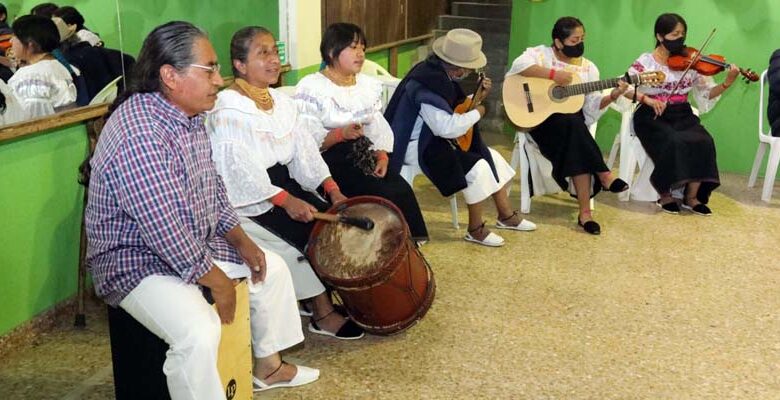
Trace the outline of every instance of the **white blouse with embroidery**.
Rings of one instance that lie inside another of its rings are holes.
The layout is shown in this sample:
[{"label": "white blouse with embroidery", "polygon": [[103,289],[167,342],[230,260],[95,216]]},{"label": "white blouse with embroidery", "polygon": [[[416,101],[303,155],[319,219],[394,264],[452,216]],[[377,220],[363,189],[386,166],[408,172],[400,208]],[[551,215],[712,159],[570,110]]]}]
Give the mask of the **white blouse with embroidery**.
[{"label": "white blouse with embroidery", "polygon": [[[535,65],[547,68],[551,68],[577,74],[582,82],[587,82],[598,81],[600,75],[597,66],[589,60],[583,57],[581,65],[568,64],[557,59],[552,48],[546,45],[539,45],[539,46],[527,48],[519,57],[514,60],[511,69],[505,74],[508,76],[520,73],[530,67]],[[585,123],[588,127],[598,120],[608,107],[601,109],[600,105],[603,94],[600,92],[593,92],[585,95],[585,101],[583,107],[583,111],[585,118]]]},{"label": "white blouse with embroidery", "polygon": [[314,138],[317,145],[321,146],[329,130],[353,124],[363,124],[364,133],[373,143],[372,149],[391,152],[393,148],[394,137],[390,126],[384,118],[381,111],[382,107],[381,101],[382,89],[381,82],[369,76],[362,74],[356,74],[356,84],[352,86],[338,86],[321,73],[314,73],[305,77],[297,84],[296,89],[295,99],[302,118],[309,132]]},{"label": "white blouse with embroidery", "polygon": [[273,208],[270,198],[279,193],[282,189],[272,184],[266,170],[278,163],[288,167],[290,175],[304,189],[314,192],[330,174],[329,170],[301,119],[294,101],[288,96],[274,89],[268,89],[275,103],[272,112],[261,111],[251,99],[234,90],[227,89],[220,92],[214,108],[207,114],[206,123],[212,146],[212,157],[216,167],[223,180],[231,204],[240,216],[248,217],[262,214]]},{"label": "white blouse with embroidery", "polygon": [[12,89],[4,82],[0,79],[0,92],[4,96],[5,102],[5,109],[0,112],[0,126],[11,124],[29,119],[26,109],[20,103]]},{"label": "white blouse with embroidery", "polygon": [[21,68],[9,79],[8,84],[14,91],[30,118],[45,116],[75,106],[77,94],[76,87],[68,70],[57,60],[43,60]]},{"label": "white blouse with embroidery", "polygon": [[[640,87],[639,91],[649,96],[659,96],[664,98],[669,96],[677,83],[682,77],[684,71],[672,71],[668,66],[658,63],[651,53],[643,53],[629,68],[629,74],[635,74],[647,71],[662,71],[666,76],[665,82],[661,85],[654,87]],[[708,76],[699,75],[697,71],[690,69],[682,82],[674,93],[678,95],[687,95],[691,91],[701,114],[709,111],[718,101],[720,96],[713,99],[709,99],[709,93],[712,88],[716,86],[713,78]]]}]

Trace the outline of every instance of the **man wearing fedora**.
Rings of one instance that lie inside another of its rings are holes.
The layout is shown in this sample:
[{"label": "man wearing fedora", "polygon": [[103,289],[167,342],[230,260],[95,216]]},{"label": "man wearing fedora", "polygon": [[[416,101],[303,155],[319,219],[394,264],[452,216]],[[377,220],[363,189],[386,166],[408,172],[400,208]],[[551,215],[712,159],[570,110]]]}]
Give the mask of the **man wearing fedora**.
[{"label": "man wearing fedora", "polygon": [[[504,239],[486,228],[483,219],[481,203],[491,196],[498,212],[495,228],[522,231],[536,230],[536,225],[519,217],[509,204],[506,187],[516,173],[499,153],[487,147],[481,139],[477,122],[485,115],[485,106],[479,105],[474,110],[461,114],[455,113],[456,106],[465,100],[466,96],[458,82],[474,71],[486,66],[486,57],[481,50],[482,38],[476,32],[466,29],[453,29],[433,43],[433,55],[413,67],[398,87],[388,105],[385,115],[391,126],[395,136],[393,152],[389,164],[389,171],[398,173],[403,165],[419,165],[422,171],[445,197],[461,191],[469,209],[469,226],[465,240],[483,245],[496,247],[504,245]],[[467,151],[463,150],[454,143],[455,139],[465,134],[473,126],[473,139]],[[487,95],[491,87],[491,80],[486,78],[482,81],[483,89],[476,100],[478,105]]]}]

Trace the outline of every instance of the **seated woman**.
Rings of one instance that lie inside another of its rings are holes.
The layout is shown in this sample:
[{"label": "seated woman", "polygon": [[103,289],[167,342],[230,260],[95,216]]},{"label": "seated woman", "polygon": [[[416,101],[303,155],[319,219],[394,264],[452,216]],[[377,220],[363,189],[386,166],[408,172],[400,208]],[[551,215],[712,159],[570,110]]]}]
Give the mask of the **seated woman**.
[{"label": "seated woman", "polygon": [[65,6],[59,8],[53,13],[53,17],[59,17],[75,32],[75,36],[81,41],[89,43],[91,46],[102,47],[103,43],[102,39],[95,33],[85,27],[85,19],[77,9],[71,6]]},{"label": "seated woman", "polygon": [[371,195],[387,198],[400,209],[409,227],[412,239],[418,242],[428,241],[428,233],[413,190],[397,172],[387,172],[388,154],[393,148],[393,132],[381,113],[381,83],[375,79],[360,73],[365,57],[366,40],[363,31],[355,24],[337,23],[329,26],[324,33],[320,46],[320,51],[325,67],[321,72],[305,76],[297,85],[295,98],[308,133],[313,136],[335,180],[346,196]]},{"label": "seated woman", "polygon": [[311,299],[313,317],[308,329],[312,332],[342,339],[358,339],[365,334],[355,323],[336,312],[324,287],[309,265],[298,260],[305,247],[314,224],[312,212],[324,211],[331,205],[317,195],[316,190],[320,186],[333,203],[346,199],[334,181],[313,140],[305,129],[292,99],[268,86],[277,82],[280,72],[280,62],[274,38],[269,31],[261,27],[246,27],[235,33],[231,42],[231,57],[235,83],[219,93],[217,102],[207,119],[207,128],[210,133],[213,152],[212,157],[223,180],[231,203],[241,217],[242,225],[247,233],[264,247],[268,247],[285,256],[293,276],[296,296],[299,300]]},{"label": "seated woman", "polygon": [[[568,191],[572,183],[579,206],[578,224],[589,234],[600,234],[601,226],[592,219],[589,199],[605,187],[614,194],[628,189],[628,184],[622,180],[613,176],[605,163],[601,152],[588,127],[601,116],[609,104],[619,98],[629,87],[623,81],[605,97],[599,92],[593,92],[585,95],[585,102],[581,112],[570,114],[555,113],[529,132],[538,145],[541,152],[553,165],[552,175],[561,188]],[[583,82],[599,81],[599,71],[594,63],[583,57],[585,33],[584,25],[579,19],[572,17],[562,17],[555,22],[552,31],[553,45],[542,45],[528,48],[516,59],[507,75],[519,74],[523,76],[550,79],[561,85],[571,84],[573,74],[577,74]]]},{"label": "seated woman", "polygon": [[20,67],[7,83],[11,87],[31,118],[50,115],[62,110],[75,106],[77,95],[77,90],[70,73],[61,62],[54,58],[51,53],[59,46],[59,33],[53,21],[48,18],[31,15],[27,15],[18,18],[13,22],[14,37],[12,41],[12,49]]},{"label": "seated woman", "polygon": [[706,112],[714,106],[720,96],[734,81],[739,73],[739,68],[732,63],[724,83],[716,84],[711,77],[704,76],[691,69],[683,79],[683,72],[670,70],[666,62],[671,55],[679,54],[685,47],[684,42],[687,32],[687,25],[684,19],[676,14],[661,14],[655,23],[656,48],[651,52],[642,54],[630,67],[629,72],[636,73],[648,70],[659,70],[666,74],[665,83],[661,86],[641,89],[635,97],[641,104],[634,113],[634,130],[642,145],[655,165],[649,181],[660,195],[659,206],[667,213],[678,214],[681,208],[672,196],[672,190],[684,188],[684,201],[682,206],[699,215],[711,215],[712,211],[707,205],[711,192],[719,186],[719,180],[714,141],[692,110],[687,93],[692,92],[701,112]]},{"label": "seated woman", "polygon": [[[523,231],[536,230],[536,225],[519,217],[509,204],[507,188],[514,174],[513,169],[497,151],[489,148],[481,141],[478,124],[486,109],[481,105],[466,114],[453,113],[455,106],[467,98],[458,82],[476,69],[486,66],[486,59],[481,50],[482,39],[476,32],[466,29],[453,29],[433,44],[434,55],[415,66],[398,86],[384,115],[392,126],[395,137],[394,149],[390,170],[399,172],[403,165],[418,165],[443,196],[449,196],[461,191],[468,205],[469,217],[468,234],[463,238],[467,241],[493,247],[503,246],[504,239],[486,228],[482,218],[482,203],[491,196],[498,212],[496,228]],[[452,140],[461,136],[472,126],[474,127],[472,143],[467,152],[453,144]],[[492,84],[489,79],[485,79],[483,93],[486,97]]]}]

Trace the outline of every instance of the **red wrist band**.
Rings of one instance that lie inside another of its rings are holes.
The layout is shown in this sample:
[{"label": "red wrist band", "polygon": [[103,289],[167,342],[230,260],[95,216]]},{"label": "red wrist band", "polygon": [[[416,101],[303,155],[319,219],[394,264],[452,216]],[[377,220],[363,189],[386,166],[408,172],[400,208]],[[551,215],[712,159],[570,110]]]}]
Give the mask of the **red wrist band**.
[{"label": "red wrist band", "polygon": [[272,197],[270,201],[273,205],[277,206],[281,206],[290,194],[286,191],[281,191]]},{"label": "red wrist band", "polygon": [[326,194],[330,194],[333,190],[338,190],[339,188],[337,184],[332,178],[328,178],[322,185],[323,189]]},{"label": "red wrist band", "polygon": [[334,134],[334,137],[337,142],[343,142],[344,140],[343,134],[343,130],[342,128],[338,128],[333,130]]},{"label": "red wrist band", "polygon": [[549,75],[549,79],[552,80],[554,79],[555,73],[556,72],[554,68],[553,70],[551,67]]},{"label": "red wrist band", "polygon": [[388,158],[387,153],[386,153],[383,151],[378,151],[376,156],[378,161],[381,160],[388,160]]}]

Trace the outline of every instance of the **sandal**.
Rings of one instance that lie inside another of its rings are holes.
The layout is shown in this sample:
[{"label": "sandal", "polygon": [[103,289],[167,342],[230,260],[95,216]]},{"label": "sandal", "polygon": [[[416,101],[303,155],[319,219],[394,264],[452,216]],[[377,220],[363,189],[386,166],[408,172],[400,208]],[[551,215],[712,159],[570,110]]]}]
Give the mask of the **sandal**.
[{"label": "sandal", "polygon": [[484,221],[479,227],[472,229],[468,229],[467,235],[464,238],[466,241],[475,243],[480,244],[491,247],[499,247],[504,245],[504,239],[498,235],[492,232],[488,231],[488,234],[481,239],[473,235],[477,232],[483,230],[485,226]]},{"label": "sandal", "polygon": [[[291,380],[278,382],[271,384],[267,384],[261,380],[254,376],[253,377],[253,392],[259,392],[277,388],[294,387],[304,385],[315,381],[319,378],[320,370],[304,366],[296,365],[296,374]],[[284,361],[282,361],[279,366],[271,373],[267,375],[264,379],[267,379],[279,371],[283,365],[288,364]]]}]

